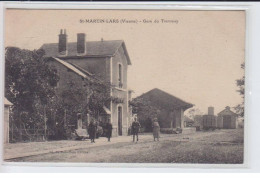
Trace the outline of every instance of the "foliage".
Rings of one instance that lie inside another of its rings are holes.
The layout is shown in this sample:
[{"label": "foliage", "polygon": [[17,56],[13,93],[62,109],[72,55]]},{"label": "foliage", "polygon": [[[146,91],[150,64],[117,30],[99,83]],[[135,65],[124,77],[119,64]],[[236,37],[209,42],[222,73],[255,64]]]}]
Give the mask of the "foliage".
[{"label": "foliage", "polygon": [[15,47],[7,47],[5,51],[5,96],[13,103],[12,116],[15,124],[22,126],[26,129],[42,129],[44,125],[44,112],[51,102],[55,95],[54,87],[59,79],[57,71],[50,69],[46,63],[43,59],[44,52],[41,50],[32,50],[34,51],[20,49]]},{"label": "foliage", "polygon": [[88,112],[92,117],[97,119],[98,115],[103,112],[103,106],[105,106],[111,100],[110,97],[110,85],[107,83],[102,82],[102,83],[99,82],[95,80],[92,80],[82,79],[82,86],[77,83],[72,81],[68,82],[68,85],[64,88],[60,90],[60,95],[62,95],[57,97],[61,100],[60,102],[64,108],[65,109],[67,110],[67,115],[72,117],[68,121],[74,121],[75,123],[75,114],[80,113],[85,116]]},{"label": "foliage", "polygon": [[46,122],[48,135],[50,135],[52,139],[63,139],[68,138],[68,128],[66,128],[67,124],[71,126],[76,126],[77,122],[77,114],[80,113],[83,115],[88,113],[95,118],[102,112],[104,105],[110,101],[110,84],[104,82],[99,80],[94,77],[91,79],[82,79],[82,81],[67,81],[67,85],[63,88],[59,88],[57,84],[60,79],[57,69],[48,65],[47,59],[44,59],[44,51],[40,50],[36,50],[32,51],[28,50],[24,50],[14,47],[8,47],[5,54],[6,64],[5,70],[6,74],[5,81],[5,95],[13,104],[13,113],[12,111],[13,124],[19,128],[27,131],[28,135],[30,135],[30,131],[37,132],[39,129],[43,134],[45,129],[44,127]]},{"label": "foliage", "polygon": [[[245,85],[245,76],[243,75],[244,76],[240,79],[236,80],[236,83],[239,89],[237,91],[242,97],[243,98],[243,102],[234,107],[236,111],[239,115],[240,117],[244,117],[244,101]],[[241,69],[243,69],[243,71],[245,67],[245,63],[242,63],[241,65]]]},{"label": "foliage", "polygon": [[158,117],[159,112],[160,114],[160,110],[158,107],[154,107],[149,100],[139,97],[140,98],[135,98],[131,103],[132,107],[133,105],[133,110],[136,114],[137,112],[138,119],[140,123],[140,124],[144,129],[145,132],[151,132],[152,130],[152,120],[156,117]]},{"label": "foliage", "polygon": [[168,134],[175,134],[176,132],[172,129],[174,128],[161,128],[160,131],[161,133]]},{"label": "foliage", "polygon": [[194,117],[197,115],[202,115],[203,113],[198,109],[200,108],[192,107],[194,108],[190,108],[186,113],[186,116],[191,119],[194,120]]}]

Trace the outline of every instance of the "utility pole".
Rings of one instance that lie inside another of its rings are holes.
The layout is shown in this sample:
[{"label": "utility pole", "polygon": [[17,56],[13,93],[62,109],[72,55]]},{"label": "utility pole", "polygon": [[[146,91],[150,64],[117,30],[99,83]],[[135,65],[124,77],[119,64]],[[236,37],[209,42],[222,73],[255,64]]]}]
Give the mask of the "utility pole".
[{"label": "utility pole", "polygon": [[46,142],[46,132],[47,128],[46,121],[46,106],[44,106],[44,138]]},{"label": "utility pole", "polygon": [[64,115],[64,129],[66,129],[67,120],[66,117],[66,110],[65,108]]}]

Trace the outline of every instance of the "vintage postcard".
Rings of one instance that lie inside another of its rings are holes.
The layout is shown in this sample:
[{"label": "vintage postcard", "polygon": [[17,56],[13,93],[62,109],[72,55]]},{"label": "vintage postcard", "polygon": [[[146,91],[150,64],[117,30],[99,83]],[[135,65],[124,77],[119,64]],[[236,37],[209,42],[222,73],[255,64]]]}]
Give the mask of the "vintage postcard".
[{"label": "vintage postcard", "polygon": [[23,9],[6,9],[4,29],[5,61],[4,116],[4,148],[3,161],[8,162],[90,163],[181,164],[245,164],[244,128],[245,50],[246,14],[244,10],[151,10],[97,10],[83,9],[79,10]]}]

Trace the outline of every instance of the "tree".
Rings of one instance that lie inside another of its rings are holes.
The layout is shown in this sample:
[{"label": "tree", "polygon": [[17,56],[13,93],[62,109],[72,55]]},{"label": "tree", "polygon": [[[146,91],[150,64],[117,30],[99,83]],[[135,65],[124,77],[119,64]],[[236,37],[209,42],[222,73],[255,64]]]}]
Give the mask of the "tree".
[{"label": "tree", "polygon": [[56,71],[49,68],[45,61],[43,57],[45,51],[39,50],[32,50],[34,51],[20,49],[15,47],[7,47],[5,50],[5,95],[13,104],[13,115],[14,123],[25,129],[43,129],[44,124],[45,120],[45,111],[48,107],[55,95],[55,91],[54,88],[58,82],[59,78]]},{"label": "tree", "polygon": [[[82,85],[79,85],[72,81],[68,82],[67,86],[61,90],[60,96],[57,96],[57,100],[61,101],[58,103],[62,104],[63,108],[67,110],[67,115],[70,115],[71,117],[70,121],[75,124],[76,123],[75,118],[75,114],[80,113],[84,115],[88,113],[89,114],[93,117],[97,119],[100,113],[103,112],[103,106],[108,106],[109,103],[111,99],[110,92],[111,87],[109,83],[101,82],[96,79],[89,80],[85,79],[81,79],[83,80]],[[74,115],[74,120],[73,118]]]},{"label": "tree", "polygon": [[159,112],[160,114],[160,110],[159,108],[152,105],[150,101],[140,97],[138,98],[136,98],[132,101],[129,103],[133,106],[133,110],[136,114],[137,113],[139,121],[141,126],[144,127],[145,132],[151,132],[152,130],[152,120],[156,117],[158,117]]},{"label": "tree", "polygon": [[[243,98],[243,102],[234,107],[236,111],[239,115],[240,117],[244,117],[244,101],[245,85],[245,76],[243,75],[244,76],[240,79],[236,80],[236,83],[239,89],[237,91],[241,96]],[[243,69],[243,71],[245,67],[245,63],[242,63],[241,65],[241,69]]]},{"label": "tree", "polygon": [[194,117],[197,115],[202,115],[203,114],[198,108],[194,107],[192,108],[191,108],[186,112],[186,116],[191,119],[194,120]]}]

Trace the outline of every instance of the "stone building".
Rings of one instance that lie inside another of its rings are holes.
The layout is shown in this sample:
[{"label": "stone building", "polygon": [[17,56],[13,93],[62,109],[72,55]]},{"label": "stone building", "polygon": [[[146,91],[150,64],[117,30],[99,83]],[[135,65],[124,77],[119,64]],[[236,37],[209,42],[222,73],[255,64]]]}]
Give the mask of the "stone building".
[{"label": "stone building", "polygon": [[[184,111],[194,106],[190,103],[184,101],[170,94],[159,89],[156,88],[150,91],[149,91],[134,99],[133,101],[137,101],[137,100],[141,99],[149,103],[150,106],[154,107],[154,109],[158,110],[158,112],[157,117],[161,128],[179,128],[183,129],[184,127]],[[142,117],[138,114],[139,112],[137,108],[137,115],[139,115],[140,119]]]},{"label": "stone building", "polygon": [[4,126],[4,143],[9,143],[9,123],[10,121],[9,116],[10,110],[10,106],[12,106],[12,103],[5,98],[4,101],[4,124],[3,122]]},{"label": "stone building", "polygon": [[232,111],[231,111],[229,106],[228,105],[225,109],[218,113],[218,116],[214,115],[214,107],[208,107],[208,114],[204,115],[196,115],[194,119],[195,121],[195,122],[194,126],[199,127],[200,127],[200,129],[212,128],[227,129],[233,129],[237,128],[238,125],[237,122],[238,115]]},{"label": "stone building", "polygon": [[82,33],[77,33],[77,42],[68,42],[68,38],[65,30],[61,30],[58,43],[53,43],[43,44],[41,48],[45,51],[45,56],[50,59],[50,64],[56,67],[61,78],[58,87],[62,89],[62,86],[67,85],[70,80],[78,83],[81,85],[81,79],[91,79],[92,77],[111,84],[111,90],[110,94],[112,98],[120,100],[112,101],[104,107],[104,111],[109,117],[113,126],[113,136],[122,135],[126,135],[129,125],[129,93],[127,83],[127,73],[128,67],[131,63],[124,40],[112,40],[106,41],[102,39],[99,41],[86,41],[86,34]]},{"label": "stone building", "polygon": [[219,128],[228,129],[236,129],[238,125],[237,118],[238,120],[238,115],[232,111],[231,111],[229,106],[228,105],[225,109],[218,113],[218,126]]}]

